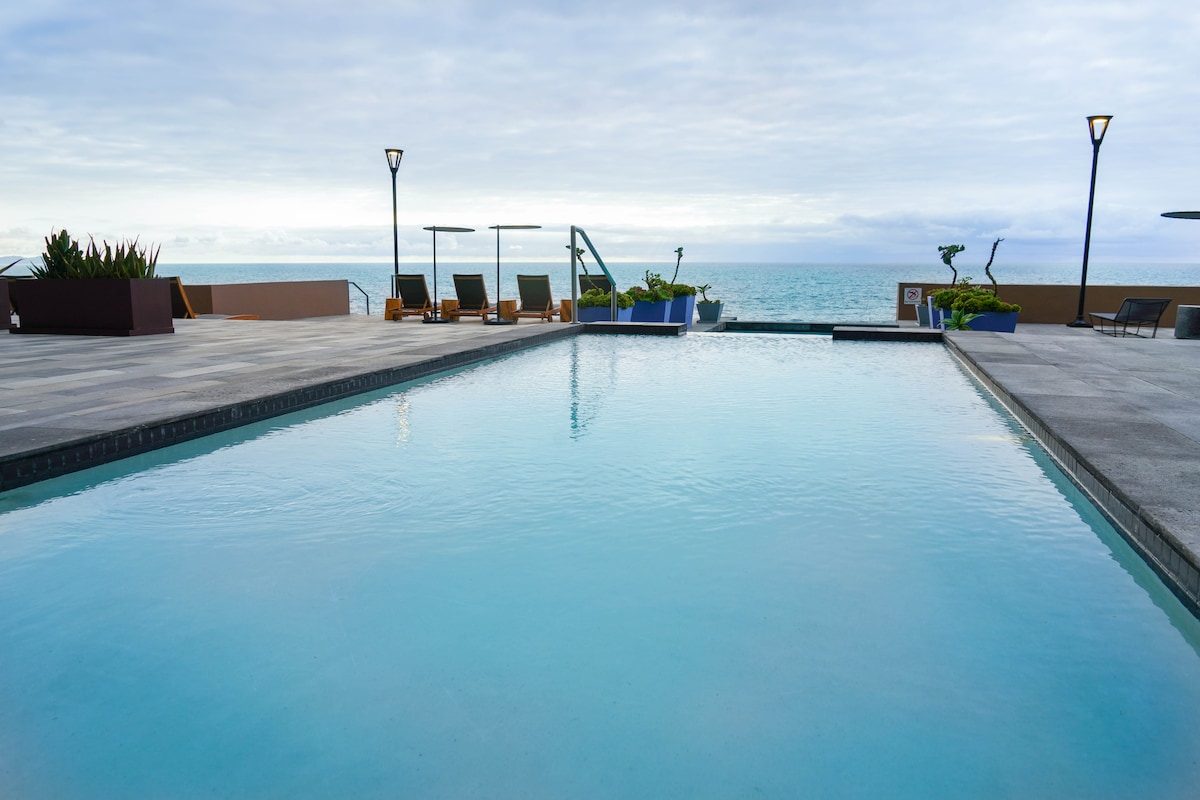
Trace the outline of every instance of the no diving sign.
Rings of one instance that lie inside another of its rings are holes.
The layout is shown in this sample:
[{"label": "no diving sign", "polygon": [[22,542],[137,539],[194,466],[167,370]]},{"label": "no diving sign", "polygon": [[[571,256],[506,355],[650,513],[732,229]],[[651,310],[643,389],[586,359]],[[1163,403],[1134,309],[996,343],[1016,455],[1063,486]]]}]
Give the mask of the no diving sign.
[{"label": "no diving sign", "polygon": [[919,305],[922,303],[922,296],[923,292],[921,287],[904,287],[904,304]]}]

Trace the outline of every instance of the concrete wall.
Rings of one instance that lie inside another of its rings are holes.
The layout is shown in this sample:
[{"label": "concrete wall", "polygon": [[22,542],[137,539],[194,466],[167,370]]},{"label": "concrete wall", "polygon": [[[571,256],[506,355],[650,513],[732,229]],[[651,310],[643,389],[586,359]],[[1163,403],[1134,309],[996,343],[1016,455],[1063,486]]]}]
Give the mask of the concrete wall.
[{"label": "concrete wall", "polygon": [[344,280],[283,282],[205,285],[186,284],[184,289],[195,314],[254,314],[261,319],[280,320],[349,314],[348,282]]},{"label": "concrete wall", "polygon": [[[999,294],[1002,300],[1020,305],[1019,323],[1032,323],[1065,324],[1076,319],[1078,309],[1079,285],[1021,285],[1001,284]],[[1172,299],[1160,323],[1161,328],[1174,328],[1177,306],[1181,304],[1200,305],[1200,287],[1162,286],[1090,286],[1086,288],[1085,305],[1085,320],[1088,312],[1116,312],[1126,297],[1159,297]],[[903,303],[905,288],[918,287],[923,289],[923,299],[932,291],[942,288],[947,284],[911,282],[898,284],[896,299],[898,320],[916,320],[915,306]]]}]

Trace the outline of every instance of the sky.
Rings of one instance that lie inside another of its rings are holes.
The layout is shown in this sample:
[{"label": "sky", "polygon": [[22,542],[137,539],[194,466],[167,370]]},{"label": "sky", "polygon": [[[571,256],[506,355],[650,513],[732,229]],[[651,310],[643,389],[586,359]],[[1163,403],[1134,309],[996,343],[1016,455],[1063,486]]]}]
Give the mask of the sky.
[{"label": "sky", "polygon": [[0,5],[0,255],[35,256],[52,230],[161,245],[161,263],[392,261],[392,180],[383,149],[405,150],[396,180],[400,259],[428,261],[431,225],[473,227],[478,233],[438,236],[439,260],[495,258],[494,224],[539,224],[544,229],[504,234],[506,259],[560,259],[572,224],[585,228],[605,260],[671,260],[677,246],[695,261],[937,264],[937,245],[961,243],[982,262],[995,237],[1004,237],[1003,257],[1023,263],[1078,264],[1082,255],[1092,154],[1086,116],[1114,115],[1099,154],[1090,260],[1118,263],[1200,262],[1200,221],[1162,219],[1161,212],[1200,209],[1200,4],[1171,0],[821,1],[565,2],[180,0],[43,0]]}]

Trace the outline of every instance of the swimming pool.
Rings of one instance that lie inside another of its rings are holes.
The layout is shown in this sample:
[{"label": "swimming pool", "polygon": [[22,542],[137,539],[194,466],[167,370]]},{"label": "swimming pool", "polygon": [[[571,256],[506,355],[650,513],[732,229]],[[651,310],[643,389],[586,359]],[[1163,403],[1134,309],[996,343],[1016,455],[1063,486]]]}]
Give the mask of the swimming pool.
[{"label": "swimming pool", "polygon": [[1198,625],[1100,517],[935,346],[836,342],[827,338],[713,334],[672,340],[578,337],[448,375],[0,495],[0,793],[18,797],[666,797],[670,796],[1191,797],[1200,771]]}]

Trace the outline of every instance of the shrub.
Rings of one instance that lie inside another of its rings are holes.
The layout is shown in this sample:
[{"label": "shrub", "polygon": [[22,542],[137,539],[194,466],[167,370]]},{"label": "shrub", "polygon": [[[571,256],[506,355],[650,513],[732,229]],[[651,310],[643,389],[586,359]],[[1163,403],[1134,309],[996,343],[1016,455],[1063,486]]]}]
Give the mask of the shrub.
[{"label": "shrub", "polygon": [[999,299],[993,289],[971,285],[969,277],[965,277],[953,286],[934,291],[932,295],[933,303],[936,308],[947,311],[962,311],[968,313],[978,313],[987,311],[1002,312],[1020,312],[1020,305],[1003,302]]},{"label": "shrub", "polygon": [[[586,291],[579,297],[578,304],[580,308],[599,307],[607,308],[611,306],[611,297],[609,293],[602,292],[598,289],[593,288]],[[617,293],[617,304],[618,308],[628,308],[632,306],[635,301],[626,293]]]}]

